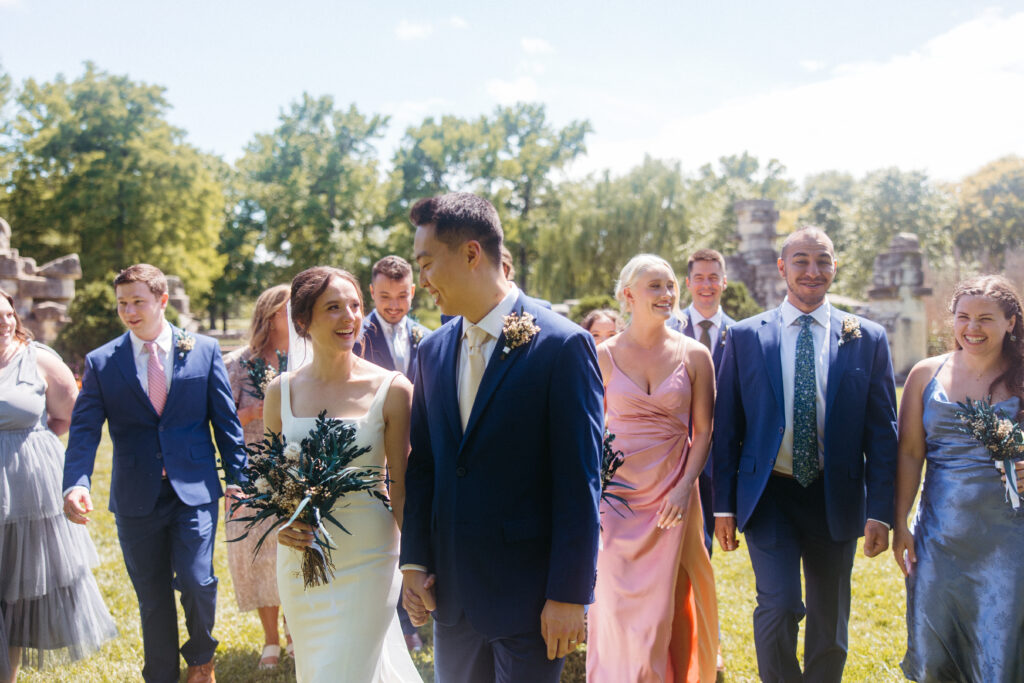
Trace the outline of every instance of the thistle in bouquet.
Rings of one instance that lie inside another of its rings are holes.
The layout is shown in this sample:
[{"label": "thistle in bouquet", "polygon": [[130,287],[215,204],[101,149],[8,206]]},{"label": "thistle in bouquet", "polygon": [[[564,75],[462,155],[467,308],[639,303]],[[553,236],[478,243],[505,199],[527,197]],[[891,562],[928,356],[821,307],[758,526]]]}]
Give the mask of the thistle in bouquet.
[{"label": "thistle in bouquet", "polygon": [[[232,522],[244,522],[246,531],[232,542],[244,538],[265,519],[284,520],[284,528],[297,520],[313,528],[314,544],[303,551],[302,574],[306,588],[329,583],[334,574],[331,552],[335,547],[324,522],[329,522],[346,533],[350,533],[333,514],[338,502],[346,496],[364,492],[389,506],[384,487],[386,479],[382,468],[375,466],[352,466],[352,462],[371,448],[356,445],[356,430],[354,426],[326,418],[326,411],[321,411],[310,434],[299,442],[289,442],[281,435],[268,430],[264,440],[246,446],[249,457],[247,466],[243,468],[244,482],[240,485],[246,498],[233,505],[232,512],[243,506],[250,516],[232,518]],[[276,525],[263,532],[254,549],[256,554]]]},{"label": "thistle in bouquet", "polygon": [[247,378],[250,388],[246,388],[247,393],[261,401],[265,400],[265,394],[267,387],[276,376],[287,371],[287,353],[279,350],[275,350],[278,365],[276,369],[266,362],[263,358],[258,356],[250,360],[241,360],[240,364],[247,373]]},{"label": "thistle in bouquet", "polygon": [[602,487],[601,492],[601,499],[608,503],[609,507],[622,517],[624,515],[617,509],[616,504],[620,503],[632,512],[628,502],[621,496],[610,491],[611,487],[617,487],[630,490],[634,488],[619,481],[613,481],[615,474],[624,462],[625,457],[623,452],[615,450],[613,445],[616,435],[606,430],[603,441],[601,472]]},{"label": "thistle in bouquet", "polygon": [[989,456],[1004,473],[1006,480],[1006,497],[1014,511],[1020,507],[1020,497],[1017,490],[1017,481],[1015,463],[1024,459],[1024,431],[1019,424],[992,405],[990,395],[983,400],[973,400],[968,396],[963,403],[958,401],[956,414],[962,423],[959,427],[961,432],[974,438],[985,447]]}]

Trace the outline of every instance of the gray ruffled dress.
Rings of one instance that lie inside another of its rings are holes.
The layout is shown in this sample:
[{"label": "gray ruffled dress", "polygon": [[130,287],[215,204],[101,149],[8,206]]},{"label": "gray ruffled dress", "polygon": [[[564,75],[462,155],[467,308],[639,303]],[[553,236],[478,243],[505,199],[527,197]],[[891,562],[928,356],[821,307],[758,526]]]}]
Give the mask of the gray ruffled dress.
[{"label": "gray ruffled dress", "polygon": [[91,570],[99,560],[86,528],[69,522],[63,514],[62,484],[64,449],[56,435],[47,428],[45,385],[37,368],[36,353],[53,353],[45,347],[34,343],[22,350],[0,373],[0,625],[0,648],[6,657],[8,646],[23,647],[22,663],[36,668],[83,658],[117,635],[117,629],[101,597]]}]

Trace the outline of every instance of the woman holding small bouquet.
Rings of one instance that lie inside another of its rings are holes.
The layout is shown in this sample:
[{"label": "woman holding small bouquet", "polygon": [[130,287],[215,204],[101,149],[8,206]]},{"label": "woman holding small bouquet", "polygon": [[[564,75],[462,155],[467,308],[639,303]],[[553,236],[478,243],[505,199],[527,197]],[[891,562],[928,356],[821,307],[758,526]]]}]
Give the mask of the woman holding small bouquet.
[{"label": "woman holding small bouquet", "polygon": [[352,353],[361,331],[363,304],[360,285],[350,273],[331,267],[315,267],[298,274],[291,283],[292,321],[299,335],[311,342],[313,361],[295,372],[286,372],[271,382],[266,391],[263,419],[268,430],[283,434],[287,443],[300,443],[316,425],[316,416],[326,411],[326,417],[355,426],[358,445],[369,450],[353,462],[352,466],[387,468],[391,488],[387,492],[382,476],[378,493],[390,495],[391,511],[370,495],[350,495],[339,501],[331,514],[349,533],[325,522],[332,541],[333,577],[329,582],[306,588],[301,568],[303,552],[315,543],[311,526],[295,522],[280,530],[277,575],[281,602],[295,640],[296,678],[301,682],[346,680],[355,683],[421,681],[404,642],[395,609],[402,584],[397,565],[404,498],[404,476],[409,449],[409,429],[412,387],[400,372],[389,372]]},{"label": "woman holding small bouquet", "polygon": [[[279,366],[278,353],[287,353],[289,336],[287,305],[290,289],[288,285],[277,285],[262,292],[256,301],[250,325],[247,345],[227,355],[224,359],[234,400],[247,444],[260,441],[264,434],[262,393],[266,388],[254,386],[254,374],[265,376],[275,374]],[[276,572],[276,547],[272,544],[265,545],[255,552],[255,546],[266,527],[253,529],[241,539],[240,525],[231,523],[232,517],[244,516],[244,510],[236,510],[234,515],[225,512],[227,538],[232,541],[227,544],[228,565],[231,575],[239,611],[257,610],[265,635],[264,645],[258,665],[260,669],[269,669],[278,665],[280,653],[278,626],[279,599]],[[270,372],[254,373],[249,370],[257,363]],[[273,520],[265,520],[264,525],[271,525]]]},{"label": "woman holding small bouquet", "polygon": [[[1007,503],[1004,480],[994,460],[1008,454],[1017,460],[1015,442],[1020,436],[1011,425],[1021,420],[1021,397],[1024,393],[1024,321],[1020,298],[1005,277],[983,276],[960,282],[952,297],[954,352],[920,361],[908,376],[899,413],[899,456],[893,549],[897,563],[906,575],[908,648],[901,666],[908,679],[918,681],[984,681],[994,683],[1024,680],[1024,587],[1020,578],[1021,554],[1024,547],[1024,514]],[[982,408],[1001,414],[987,434],[979,428],[977,403],[970,407],[966,400],[983,401]],[[920,485],[923,462],[929,464],[913,527],[906,522]],[[1018,475],[1024,474],[1024,462],[1015,464]],[[1002,446],[985,446],[996,441],[1004,442]]]},{"label": "woman holding small bouquet", "polygon": [[712,566],[704,544],[703,524],[697,479],[705,464],[710,444],[716,378],[710,353],[703,344],[665,326],[678,304],[678,282],[669,264],[659,257],[644,254],[631,259],[621,272],[615,295],[630,318],[624,331],[598,346],[597,353],[606,393],[607,429],[616,435],[613,448],[622,450],[625,456],[612,481],[622,485],[613,492],[628,505],[616,505],[614,500],[602,500],[602,546],[598,556],[595,600],[588,617],[587,679],[595,683],[629,681],[715,681],[718,646],[717,606]]}]

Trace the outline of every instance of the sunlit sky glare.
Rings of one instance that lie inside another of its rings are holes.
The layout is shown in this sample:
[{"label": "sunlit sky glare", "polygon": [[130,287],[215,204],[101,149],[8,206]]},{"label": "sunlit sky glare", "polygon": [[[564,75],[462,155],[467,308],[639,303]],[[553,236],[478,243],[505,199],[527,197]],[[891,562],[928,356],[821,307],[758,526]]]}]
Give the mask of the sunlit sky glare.
[{"label": "sunlit sky glare", "polygon": [[723,155],[749,151],[762,159],[779,158],[794,178],[830,168],[860,174],[885,166],[924,170],[938,180],[954,180],[1005,154],[1024,154],[1024,0],[982,4],[964,0],[754,1],[602,2],[598,0],[486,2],[270,2],[264,1],[0,0],[0,64],[16,80],[79,76],[87,59],[106,71],[166,87],[171,122],[187,131],[187,141],[233,162],[256,133],[273,131],[281,112],[305,93],[334,96],[337,105],[390,116],[387,135],[376,146],[387,160],[406,129],[429,115],[477,116],[518,100],[543,102],[554,125],[585,118],[593,124],[587,156],[572,164],[573,177],[608,167],[618,174],[641,162],[644,155],[679,160],[688,172]]}]

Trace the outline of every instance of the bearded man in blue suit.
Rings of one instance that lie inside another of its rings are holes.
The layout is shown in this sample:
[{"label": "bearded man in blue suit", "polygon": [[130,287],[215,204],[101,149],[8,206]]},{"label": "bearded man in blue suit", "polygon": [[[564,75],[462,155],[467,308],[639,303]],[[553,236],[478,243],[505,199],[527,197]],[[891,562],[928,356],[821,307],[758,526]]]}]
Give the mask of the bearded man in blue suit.
[{"label": "bearded man in blue suit", "polygon": [[237,481],[245,462],[244,439],[218,343],[209,337],[189,334],[170,325],[163,316],[168,300],[166,277],[154,266],[139,263],[123,270],[114,281],[119,316],[129,331],[87,355],[82,390],[74,406],[64,467],[65,513],[71,522],[85,524],[93,507],[90,492],[95,457],[105,422],[114,446],[109,510],[113,512],[125,563],[139,601],[144,649],[143,679],[148,682],[170,683],[179,681],[178,631],[174,589],[180,590],[189,640],[179,649],[189,667],[188,683],[215,681],[213,657],[218,641],[212,637],[218,588],[212,562],[221,487],[211,425],[228,482]]},{"label": "bearded man in blue suit", "polygon": [[[897,444],[894,381],[887,338],[882,326],[832,307],[826,297],[838,265],[831,240],[818,228],[809,226],[793,232],[785,241],[777,266],[789,290],[781,306],[733,325],[727,336],[716,403],[713,441],[715,534],[724,551],[737,549],[736,531],[744,531],[756,580],[757,602],[752,621],[759,672],[763,681],[841,681],[847,653],[851,574],[858,536],[864,535],[864,554],[872,558],[887,549],[893,515]],[[796,656],[799,621],[807,614],[803,672]],[[801,593],[801,562],[806,583],[806,607]]]},{"label": "bearded man in blue suit", "polygon": [[435,670],[440,683],[503,681],[558,681],[564,658],[585,636],[584,606],[593,600],[599,527],[600,461],[603,424],[602,383],[591,335],[522,294],[503,274],[501,263],[502,230],[496,210],[489,202],[472,194],[456,193],[419,201],[411,210],[420,280],[444,312],[456,316],[422,342],[412,412],[411,439],[400,562],[404,580],[403,600],[414,623],[425,623],[429,611],[435,612]]},{"label": "bearded man in blue suit", "polygon": [[411,319],[408,315],[415,291],[412,268],[406,260],[394,255],[388,255],[376,262],[372,267],[370,291],[375,307],[363,320],[362,337],[355,350],[358,355],[388,370],[399,371],[412,381],[415,377],[419,345],[430,330]]}]

